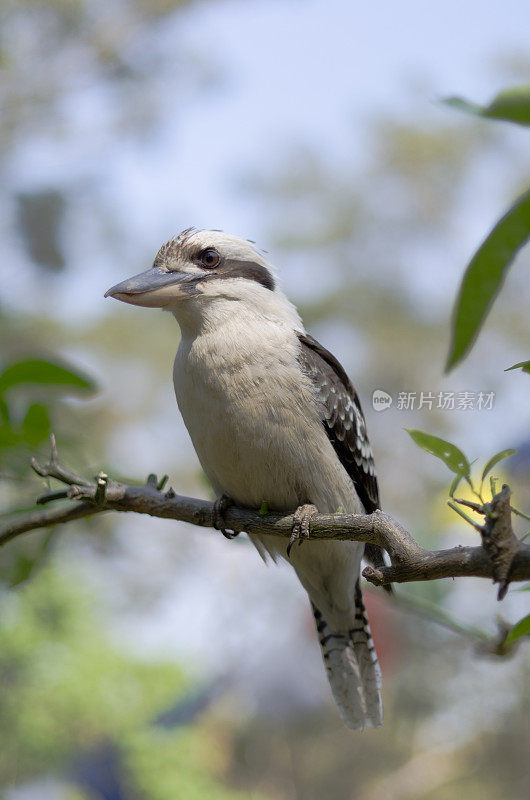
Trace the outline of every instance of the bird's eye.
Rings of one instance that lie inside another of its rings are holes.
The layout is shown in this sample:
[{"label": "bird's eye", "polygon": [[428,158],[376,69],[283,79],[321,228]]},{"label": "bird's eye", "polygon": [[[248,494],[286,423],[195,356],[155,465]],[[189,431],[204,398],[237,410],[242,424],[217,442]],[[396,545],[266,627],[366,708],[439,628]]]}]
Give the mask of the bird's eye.
[{"label": "bird's eye", "polygon": [[221,260],[219,253],[213,248],[208,248],[201,253],[200,258],[202,266],[208,269],[212,269],[218,266]]}]

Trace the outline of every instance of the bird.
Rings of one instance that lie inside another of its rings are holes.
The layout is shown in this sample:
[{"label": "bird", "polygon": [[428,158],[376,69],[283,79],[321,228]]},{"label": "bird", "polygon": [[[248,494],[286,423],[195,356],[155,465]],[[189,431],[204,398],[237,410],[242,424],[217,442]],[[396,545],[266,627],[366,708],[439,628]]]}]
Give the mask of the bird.
[{"label": "bird", "polygon": [[[254,242],[222,231],[187,228],[160,247],[151,268],[112,287],[104,294],[125,303],[168,311],[175,317],[182,333],[172,372],[177,403],[202,467],[216,495],[213,524],[229,537],[223,518],[230,503],[253,510],[265,506],[271,512],[293,513],[292,539],[263,534],[249,536],[263,559],[288,560],[309,597],[331,690],[341,718],[350,729],[360,729],[382,725],[381,674],[362,595],[359,571],[365,545],[359,542],[311,540],[310,520],[315,513],[370,513],[380,506],[374,460],[358,395],[339,361],[306,331],[298,312],[279,286],[277,272]],[[377,563],[384,563],[381,551],[373,546],[365,555]]]}]

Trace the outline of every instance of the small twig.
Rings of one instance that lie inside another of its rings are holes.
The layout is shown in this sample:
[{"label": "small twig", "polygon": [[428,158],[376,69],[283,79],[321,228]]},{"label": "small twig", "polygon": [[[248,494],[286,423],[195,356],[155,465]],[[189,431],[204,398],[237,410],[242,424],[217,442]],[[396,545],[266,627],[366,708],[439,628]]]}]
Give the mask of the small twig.
[{"label": "small twig", "polygon": [[68,497],[68,490],[63,490],[59,491],[52,492],[39,496],[36,500],[36,505],[44,505],[50,502],[55,501],[59,499],[64,499]]},{"label": "small twig", "polygon": [[461,501],[452,501],[447,501],[447,505],[458,514],[476,530],[482,533],[482,527],[477,523],[468,515],[463,511],[459,507],[456,503]]},{"label": "small twig", "polygon": [[94,496],[94,500],[96,504],[100,506],[104,504],[106,495],[106,491],[108,479],[108,475],[101,471],[96,477],[96,487]]},{"label": "small twig", "polygon": [[454,502],[460,505],[463,505],[472,509],[481,514],[484,514],[484,503],[478,504],[474,502],[463,499],[454,498]]},{"label": "small twig", "polygon": [[93,515],[106,509],[99,509],[92,503],[81,503],[74,505],[64,506],[58,509],[48,509],[17,516],[9,522],[0,527],[0,546],[4,545],[13,539],[27,532],[48,528]]},{"label": "small twig", "polygon": [[51,443],[51,449],[50,460],[45,464],[41,466],[35,458],[31,458],[30,463],[33,470],[41,477],[51,477],[70,485],[78,485],[91,486],[90,482],[76,474],[61,467],[58,462],[58,457],[55,437],[52,433],[50,437]]},{"label": "small twig", "polygon": [[511,511],[518,516],[522,517],[528,521],[530,521],[530,515],[527,514],[517,509],[512,506],[510,506]]}]

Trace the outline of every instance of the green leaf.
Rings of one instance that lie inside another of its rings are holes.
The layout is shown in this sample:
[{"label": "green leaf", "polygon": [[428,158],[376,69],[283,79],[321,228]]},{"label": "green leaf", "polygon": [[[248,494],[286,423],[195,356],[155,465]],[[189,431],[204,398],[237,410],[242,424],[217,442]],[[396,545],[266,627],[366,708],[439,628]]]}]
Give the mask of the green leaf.
[{"label": "green leaf", "polygon": [[459,474],[457,474],[453,480],[450,487],[449,492],[449,497],[453,498],[457,488],[461,481],[463,477],[463,475]]},{"label": "green leaf", "polygon": [[0,451],[10,448],[19,443],[19,436],[17,432],[13,428],[10,424],[2,424],[0,427]]},{"label": "green leaf", "polygon": [[259,516],[264,516],[268,514],[268,503],[264,500],[261,504],[259,511]]},{"label": "green leaf", "polygon": [[34,446],[38,445],[49,437],[51,430],[51,423],[48,410],[44,405],[37,403],[30,405],[22,424],[22,431],[24,439],[29,444]]},{"label": "green leaf", "polygon": [[473,257],[467,268],[462,281],[453,314],[452,339],[446,367],[446,371],[450,370],[469,352],[494,301],[501,288],[508,269],[517,253],[530,237],[530,190],[520,197],[495,226]]},{"label": "green leaf", "polygon": [[466,457],[460,449],[453,444],[447,441],[435,436],[419,430],[409,429],[405,429],[409,434],[413,440],[420,448],[442,460],[450,470],[460,477],[469,477],[470,465]]},{"label": "green leaf", "polygon": [[9,425],[10,423],[10,413],[9,406],[5,401],[0,395],[0,418],[4,424]]},{"label": "green leaf", "polygon": [[504,370],[504,371],[508,371],[520,368],[523,372],[530,374],[530,360],[526,361],[519,362]]},{"label": "green leaf", "polygon": [[466,100],[459,96],[449,96],[451,97],[442,98],[441,102],[445,105],[460,111],[478,116],[483,116],[483,108],[479,105]]},{"label": "green leaf", "polygon": [[94,391],[95,383],[84,374],[72,367],[40,359],[30,359],[11,364],[0,375],[0,393],[14,386],[29,384],[49,385],[66,387],[70,389]]},{"label": "green leaf", "polygon": [[4,570],[3,578],[6,584],[11,588],[13,588],[28,580],[39,566],[39,559],[22,554],[16,556],[13,561],[8,572]]},{"label": "green leaf", "polygon": [[516,454],[517,451],[514,449],[506,449],[491,457],[486,464],[482,473],[481,481],[484,481],[489,472],[493,469],[494,466],[502,460]]},{"label": "green leaf", "polygon": [[518,621],[507,635],[505,643],[508,645],[513,643],[518,639],[524,636],[530,636],[530,614]]},{"label": "green leaf", "polygon": [[51,529],[31,546],[22,545],[11,554],[11,558],[6,562],[4,561],[0,562],[0,582],[10,588],[14,588],[24,582],[33,577],[45,564],[52,548],[52,543],[56,536],[56,529]]},{"label": "green leaf", "polygon": [[530,125],[530,85],[523,85],[500,92],[486,107],[468,101],[460,97],[450,97],[443,100],[444,103],[456,109],[473,115],[491,119],[499,119],[527,126]]}]

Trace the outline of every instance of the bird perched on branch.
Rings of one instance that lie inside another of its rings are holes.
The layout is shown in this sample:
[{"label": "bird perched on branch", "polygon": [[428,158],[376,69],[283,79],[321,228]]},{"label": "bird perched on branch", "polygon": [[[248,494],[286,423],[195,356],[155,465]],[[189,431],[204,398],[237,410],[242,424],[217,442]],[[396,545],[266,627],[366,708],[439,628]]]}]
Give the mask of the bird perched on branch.
[{"label": "bird perched on branch", "polygon": [[[174,385],[178,405],[202,466],[219,498],[214,506],[217,525],[225,534],[223,514],[229,502],[256,510],[266,501],[269,510],[295,514],[291,542],[267,535],[251,537],[260,554],[289,559],[311,601],[319,639],[334,699],[346,725],[355,729],[382,724],[381,676],[361,594],[360,573],[363,544],[349,541],[311,541],[309,534],[311,514],[332,512],[369,513],[379,507],[378,486],[363,414],[356,392],[339,362],[306,331],[296,310],[278,286],[274,269],[252,242],[222,232],[187,229],[161,247],[151,268],[111,288],[106,295],[130,304],[169,310],[177,318],[182,335],[174,366]],[[370,555],[381,563],[381,556],[373,547]]]}]

